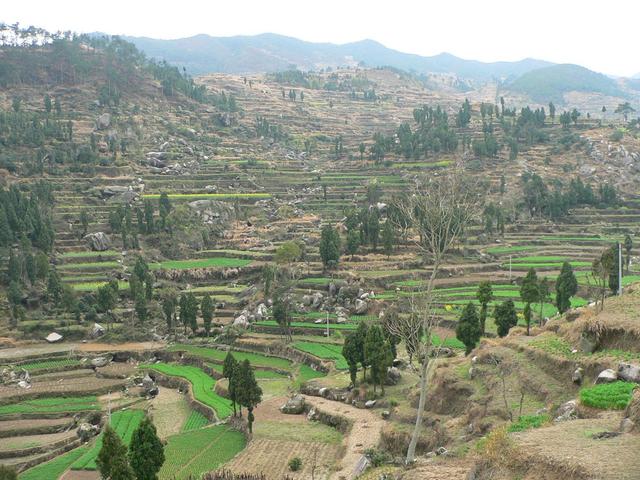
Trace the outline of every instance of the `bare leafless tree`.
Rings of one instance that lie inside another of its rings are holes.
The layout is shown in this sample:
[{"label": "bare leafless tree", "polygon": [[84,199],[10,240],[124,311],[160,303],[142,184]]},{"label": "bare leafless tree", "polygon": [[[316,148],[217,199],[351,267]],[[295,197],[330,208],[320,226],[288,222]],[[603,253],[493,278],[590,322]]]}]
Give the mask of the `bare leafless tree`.
[{"label": "bare leafless tree", "polygon": [[428,387],[427,379],[430,360],[439,355],[439,348],[433,346],[432,333],[439,319],[435,313],[433,293],[434,284],[446,253],[459,241],[465,230],[474,219],[481,206],[481,199],[473,182],[464,176],[460,168],[455,168],[440,178],[424,178],[417,181],[411,193],[398,201],[396,207],[410,226],[413,234],[411,238],[423,258],[431,267],[431,274],[419,291],[409,298],[409,315],[398,315],[395,320],[388,324],[389,331],[403,339],[419,362],[420,388],[420,395],[416,421],[406,457],[406,464],[413,463],[421,428]]}]

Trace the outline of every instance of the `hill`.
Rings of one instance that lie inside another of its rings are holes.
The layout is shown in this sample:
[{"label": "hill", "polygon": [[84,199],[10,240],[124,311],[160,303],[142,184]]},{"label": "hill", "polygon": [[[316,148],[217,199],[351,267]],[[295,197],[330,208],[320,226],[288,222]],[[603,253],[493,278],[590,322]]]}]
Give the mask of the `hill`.
[{"label": "hill", "polygon": [[538,69],[525,73],[510,84],[507,88],[515,92],[522,93],[539,102],[552,101],[558,103],[564,103],[564,94],[571,92],[597,93],[610,96],[624,97],[624,94],[613,79],[580,66],[571,64],[563,64],[561,65],[554,65]]},{"label": "hill", "polygon": [[548,62],[532,59],[526,59],[516,62],[505,62],[487,63],[464,59],[445,53],[429,57],[405,53],[388,48],[372,39],[340,45],[328,43],[315,43],[275,34],[266,33],[261,35],[249,36],[217,37],[202,35],[172,40],[164,40],[141,37],[125,37],[148,55],[181,67],[185,66],[190,73],[195,75],[207,73],[258,73],[279,71],[290,68],[294,65],[303,70],[316,70],[328,67],[352,66],[363,63],[370,67],[389,66],[417,73],[451,73],[466,78],[481,81],[519,76],[531,70],[552,65]]}]

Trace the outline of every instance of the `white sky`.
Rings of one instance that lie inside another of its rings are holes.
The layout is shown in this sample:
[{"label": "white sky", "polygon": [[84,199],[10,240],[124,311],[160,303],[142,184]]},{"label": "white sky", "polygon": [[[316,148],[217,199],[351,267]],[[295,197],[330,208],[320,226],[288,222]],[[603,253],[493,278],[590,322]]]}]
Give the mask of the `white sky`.
[{"label": "white sky", "polygon": [[203,33],[215,36],[248,35],[269,32],[292,36],[308,41],[342,43],[368,38],[376,40],[391,48],[411,53],[431,55],[445,51],[464,58],[486,61],[515,60],[530,57],[561,63],[576,63],[607,74],[629,76],[640,72],[640,58],[635,54],[638,43],[637,29],[640,16],[640,0],[387,0],[216,0],[110,0],[99,2],[88,0],[1,0],[0,21],[43,27],[49,30],[67,30],[165,38],[178,38]]}]

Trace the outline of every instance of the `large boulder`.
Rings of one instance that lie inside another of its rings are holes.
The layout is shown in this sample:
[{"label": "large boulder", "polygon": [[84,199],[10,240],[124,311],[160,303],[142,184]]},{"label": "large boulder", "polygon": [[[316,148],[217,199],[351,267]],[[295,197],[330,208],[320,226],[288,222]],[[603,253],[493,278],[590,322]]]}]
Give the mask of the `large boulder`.
[{"label": "large boulder", "polygon": [[101,357],[97,357],[92,359],[90,364],[94,367],[99,368],[107,366],[111,361],[111,358],[107,356],[103,356]]},{"label": "large boulder", "polygon": [[589,354],[594,352],[597,350],[599,343],[597,336],[595,333],[584,331],[581,335],[579,347],[582,352]]},{"label": "large boulder", "polygon": [[233,326],[235,326],[243,328],[248,328],[250,324],[246,315],[243,313],[234,319]]},{"label": "large boulder", "polygon": [[395,367],[391,367],[387,369],[387,374],[385,382],[386,385],[398,385],[396,384],[400,381],[401,375],[400,370]]},{"label": "large boulder", "polygon": [[286,403],[280,407],[281,412],[287,414],[300,414],[304,411],[305,407],[305,400],[303,396],[298,394],[288,399]]},{"label": "large boulder", "polygon": [[595,384],[601,384],[610,383],[614,382],[618,380],[618,376],[616,372],[612,369],[605,369],[598,375],[595,381]]},{"label": "large boulder", "polygon": [[46,341],[50,343],[55,343],[61,341],[63,338],[63,336],[55,332],[51,332],[45,339]]},{"label": "large boulder", "polygon": [[101,130],[109,128],[109,127],[111,123],[111,115],[108,113],[102,113],[96,120],[96,129]]},{"label": "large boulder", "polygon": [[571,400],[561,405],[556,411],[554,421],[557,422],[572,420],[577,418],[577,400]]},{"label": "large boulder", "polygon": [[584,373],[584,369],[581,367],[579,367],[573,372],[572,377],[572,382],[577,385],[581,385],[583,381]]},{"label": "large boulder", "polygon": [[109,237],[106,233],[102,232],[97,232],[95,233],[91,233],[85,236],[84,240],[90,248],[94,251],[105,251],[109,249],[111,245],[111,241]]},{"label": "large boulder", "polygon": [[100,429],[98,425],[93,425],[89,423],[81,423],[78,428],[76,432],[77,436],[79,437],[82,442],[86,442],[93,437],[96,436]]},{"label": "large boulder", "polygon": [[619,379],[630,382],[640,383],[640,366],[632,364],[626,363],[619,363],[618,368],[617,375]]},{"label": "large boulder", "polygon": [[366,313],[368,309],[368,303],[365,301],[360,299],[356,299],[355,302],[355,314],[361,315],[362,314]]}]

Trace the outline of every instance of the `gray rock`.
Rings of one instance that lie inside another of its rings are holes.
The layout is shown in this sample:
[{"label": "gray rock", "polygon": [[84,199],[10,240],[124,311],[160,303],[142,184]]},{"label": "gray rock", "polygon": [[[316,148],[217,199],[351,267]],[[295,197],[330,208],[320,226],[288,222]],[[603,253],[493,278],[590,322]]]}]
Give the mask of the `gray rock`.
[{"label": "gray rock", "polygon": [[579,349],[583,352],[586,353],[593,353],[598,347],[599,343],[596,335],[588,332],[583,332],[581,336]]},{"label": "gray rock", "polygon": [[311,295],[305,295],[302,297],[302,301],[303,305],[308,306],[312,304],[313,298]]},{"label": "gray rock", "polygon": [[55,343],[61,341],[63,338],[63,336],[55,332],[53,332],[49,334],[45,339],[48,343]]},{"label": "gray rock", "polygon": [[368,304],[367,302],[360,299],[356,299],[355,302],[355,314],[359,314],[358,315],[366,313],[368,309]]},{"label": "gray rock", "polygon": [[581,367],[579,367],[573,372],[572,377],[572,381],[574,384],[581,385],[583,380],[584,373],[584,369]]},{"label": "gray rock", "polygon": [[630,382],[640,383],[640,366],[632,364],[626,363],[620,363],[618,366],[617,376],[621,379]]},{"label": "gray rock", "polygon": [[107,365],[111,362],[111,358],[109,357],[104,356],[102,357],[97,357],[91,360],[91,365],[94,367],[98,368],[103,367]]},{"label": "gray rock", "polygon": [[620,427],[620,431],[623,433],[627,433],[633,431],[635,427],[635,422],[629,418],[624,418],[621,422]]},{"label": "gray rock", "polygon": [[390,367],[387,371],[387,376],[385,382],[386,385],[397,385],[401,378],[401,374],[399,369],[395,367]]},{"label": "gray rock", "polygon": [[388,410],[385,410],[381,412],[381,417],[386,420],[390,418],[391,414],[392,413]]},{"label": "gray rock", "polygon": [[333,282],[329,284],[329,286],[328,291],[329,289],[329,295],[333,297],[334,296],[336,295],[337,289],[336,285]]},{"label": "gray rock", "polygon": [[328,388],[327,387],[323,387],[319,389],[318,394],[323,397],[326,397],[329,392],[330,392]]},{"label": "gray rock", "polygon": [[444,447],[440,447],[434,452],[439,456],[447,456],[448,454],[448,450]]},{"label": "gray rock", "polygon": [[600,372],[600,373],[596,379],[594,384],[602,384],[615,382],[618,378],[617,373],[612,369],[607,369]]},{"label": "gray rock", "polygon": [[247,316],[243,313],[234,319],[233,325],[245,328],[248,328],[250,324],[249,323]]},{"label": "gray rock", "polygon": [[287,414],[299,414],[303,412],[305,408],[305,400],[303,396],[298,394],[288,399],[286,403],[280,407],[280,412]]},{"label": "gray rock", "polygon": [[369,400],[365,402],[365,408],[369,409],[374,407],[376,405],[377,401],[375,400]]},{"label": "gray rock", "polygon": [[99,427],[97,425],[93,425],[88,423],[81,423],[78,428],[76,432],[77,436],[79,437],[82,442],[86,442],[93,437],[96,436],[99,431]]},{"label": "gray rock", "polygon": [[109,127],[111,123],[111,115],[108,113],[102,113],[96,120],[96,127],[98,130],[102,130],[108,128],[110,128]]},{"label": "gray rock", "polygon": [[105,332],[105,328],[99,324],[98,323],[94,323],[94,324],[91,331],[91,336],[95,338],[100,336],[104,334]]},{"label": "gray rock", "polygon": [[554,422],[560,422],[570,420],[577,418],[577,400],[571,400],[561,405],[555,412],[555,417]]},{"label": "gray rock", "polygon": [[90,248],[94,251],[104,251],[108,250],[111,246],[111,241],[109,237],[106,233],[102,232],[97,232],[95,233],[91,233],[85,236],[84,240]]}]

